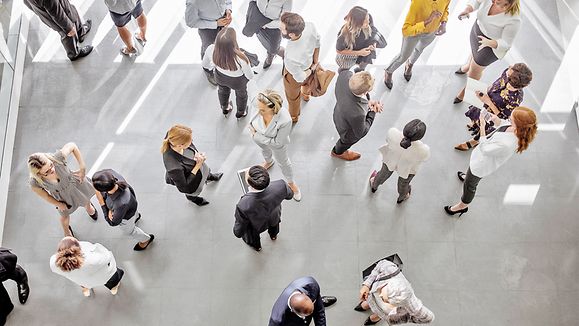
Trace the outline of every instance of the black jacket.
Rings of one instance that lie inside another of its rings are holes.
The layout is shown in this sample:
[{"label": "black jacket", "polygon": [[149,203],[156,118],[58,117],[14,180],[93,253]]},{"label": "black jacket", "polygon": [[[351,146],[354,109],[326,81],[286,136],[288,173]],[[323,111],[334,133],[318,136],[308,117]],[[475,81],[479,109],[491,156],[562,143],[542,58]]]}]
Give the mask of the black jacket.
[{"label": "black jacket", "polygon": [[[192,174],[191,172],[196,163],[195,159],[190,159],[174,151],[171,147],[163,154],[163,161],[166,171],[165,179],[168,184],[175,185],[181,193],[190,194],[195,192],[200,185],[202,178],[202,174],[200,169],[196,174]],[[193,144],[188,147],[196,153],[198,151]]]},{"label": "black jacket", "polygon": [[9,276],[14,274],[14,271],[17,265],[17,256],[11,252],[8,248],[0,247],[0,282],[6,281]]},{"label": "black jacket", "polygon": [[[313,277],[307,276],[295,280],[286,287],[273,306],[271,316],[269,322],[269,326],[298,326],[309,325],[313,318],[315,326],[326,326],[325,308],[323,304],[319,285]],[[298,291],[308,296],[314,303],[314,312],[304,320],[291,311],[288,305],[288,299],[293,292]]]},{"label": "black jacket", "polygon": [[364,137],[368,132],[373,122],[376,113],[368,110],[368,99],[357,96],[352,93],[349,87],[349,81],[354,72],[346,70],[339,73],[336,83],[335,89],[336,103],[333,115],[333,120],[341,140],[347,143],[353,143],[358,141]]},{"label": "black jacket", "polygon": [[281,222],[281,204],[284,199],[289,200],[293,198],[293,193],[285,181],[281,180],[277,180],[270,183],[269,186],[260,192],[250,192],[242,196],[236,207],[235,216],[235,222],[233,230],[236,237],[241,238],[250,228],[258,234],[265,231],[270,227],[275,226]]},{"label": "black jacket", "polygon": [[78,14],[75,7],[67,0],[24,0],[24,4],[37,15],[39,16],[40,20],[52,29],[62,34],[60,35],[69,33],[74,27],[76,28],[80,22],[75,22],[78,18]]}]

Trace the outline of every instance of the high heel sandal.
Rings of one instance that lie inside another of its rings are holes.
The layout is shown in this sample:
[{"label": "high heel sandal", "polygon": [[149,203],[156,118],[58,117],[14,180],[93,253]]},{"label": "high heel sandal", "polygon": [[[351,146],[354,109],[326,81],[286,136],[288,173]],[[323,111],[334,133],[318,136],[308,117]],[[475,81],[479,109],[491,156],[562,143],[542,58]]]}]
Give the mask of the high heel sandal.
[{"label": "high heel sandal", "polygon": [[456,211],[452,211],[451,208],[453,206],[444,206],[444,209],[447,214],[452,216],[456,214],[459,214],[459,218],[461,216],[468,211],[468,207],[466,207],[462,209]]},{"label": "high heel sandal", "polygon": [[477,145],[472,146],[474,145],[469,141],[462,143],[455,146],[454,149],[461,151],[467,151],[471,149]]},{"label": "high heel sandal", "polygon": [[355,307],[354,308],[355,311],[363,312],[367,310],[368,309],[364,309],[362,306],[363,301],[360,301],[358,305]]}]

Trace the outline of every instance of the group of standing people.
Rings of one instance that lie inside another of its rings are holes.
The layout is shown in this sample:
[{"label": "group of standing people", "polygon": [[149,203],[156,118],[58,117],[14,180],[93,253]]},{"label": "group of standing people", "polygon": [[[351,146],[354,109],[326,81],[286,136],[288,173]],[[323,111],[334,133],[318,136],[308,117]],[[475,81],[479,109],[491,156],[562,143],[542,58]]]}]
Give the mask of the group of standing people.
[{"label": "group of standing people", "polygon": [[[295,179],[288,149],[292,127],[299,120],[301,101],[309,101],[311,91],[308,81],[319,70],[320,36],[313,23],[305,21],[299,14],[291,12],[292,0],[251,0],[249,6],[243,35],[256,35],[268,53],[262,68],[268,69],[277,55],[283,58],[282,77],[286,104],[281,93],[268,88],[256,95],[256,111],[249,119],[248,128],[252,139],[262,152],[263,162],[248,168],[244,176],[250,191],[241,197],[235,208],[233,234],[257,251],[261,251],[260,234],[267,231],[271,240],[276,240],[280,231],[282,201],[293,199],[298,202],[303,198]],[[125,272],[117,266],[112,252],[100,244],[80,241],[74,235],[69,216],[81,206],[95,222],[100,214],[90,200],[96,195],[105,221],[133,238],[135,252],[147,249],[155,237],[136,226],[141,217],[135,191],[121,174],[111,169],[102,169],[89,178],[81,152],[74,143],[68,143],[54,153],[36,153],[29,156],[30,186],[35,193],[58,210],[64,235],[50,261],[50,269],[81,286],[84,296],[90,296],[92,288],[103,284],[115,295]],[[485,107],[470,106],[466,114],[473,139],[454,148],[463,151],[473,148],[468,170],[456,174],[464,184],[460,203],[443,208],[450,215],[466,213],[474,197],[478,183],[495,171],[515,153],[522,153],[534,139],[537,131],[537,118],[532,110],[521,106],[524,88],[532,81],[532,71],[523,63],[517,63],[506,69],[490,87],[477,93]],[[370,96],[376,79],[365,70],[375,57],[377,49],[385,47],[387,42],[374,25],[373,18],[365,8],[357,6],[349,11],[337,35],[336,58],[339,70],[335,88],[335,103],[333,119],[339,138],[330,152],[331,157],[348,161],[358,160],[362,155],[350,149],[369,132],[377,113],[384,109],[383,104]],[[226,117],[232,110],[231,91],[235,90],[237,119],[249,114],[247,84],[254,76],[255,55],[239,47],[235,30],[229,26],[233,19],[231,0],[187,0],[185,18],[187,26],[197,28],[201,41],[202,68],[209,82],[217,86],[220,108]],[[477,18],[471,33],[472,58],[455,72],[479,80],[485,67],[502,58],[512,45],[520,25],[519,0],[471,0],[458,19],[468,18],[469,14],[477,10]],[[396,264],[382,260],[362,284],[357,311],[372,310],[364,325],[371,325],[385,319],[390,324],[431,322],[435,316],[416,297],[410,284]],[[177,123],[166,132],[161,148],[166,183],[172,185],[190,201],[199,206],[209,205],[209,201],[200,195],[206,184],[219,181],[224,173],[210,171],[206,154],[193,145],[193,129]],[[398,205],[411,196],[411,182],[421,166],[431,156],[429,147],[422,140],[428,128],[423,121],[414,118],[401,129],[388,129],[385,143],[380,149],[383,164],[371,173],[368,180],[372,194],[394,173],[398,173]],[[409,81],[412,75],[412,68],[426,47],[446,32],[450,0],[412,0],[402,31],[403,38],[401,51],[385,69],[384,84],[392,90],[394,71],[405,63],[404,78]],[[317,326],[326,325],[324,308],[336,303],[336,297],[321,297],[319,284],[310,276],[293,281],[285,290],[273,307],[269,326],[305,325],[313,320]],[[131,33],[125,26],[132,16],[136,18],[140,29],[133,37],[143,46],[146,41],[146,19],[139,0],[124,6],[121,1],[105,0],[125,45],[120,52],[125,55],[136,55]],[[92,50],[76,46],[90,29],[90,20],[82,24],[73,6],[69,4],[66,21],[72,26],[59,26],[64,45],[71,61]],[[29,294],[24,270],[17,280],[22,304]],[[268,171],[276,162],[286,180],[271,180]],[[66,160],[72,154],[80,170],[72,172]],[[455,104],[461,103],[465,90],[456,96]],[[43,19],[50,13],[35,10]],[[285,48],[280,45],[282,37],[288,40]]]}]

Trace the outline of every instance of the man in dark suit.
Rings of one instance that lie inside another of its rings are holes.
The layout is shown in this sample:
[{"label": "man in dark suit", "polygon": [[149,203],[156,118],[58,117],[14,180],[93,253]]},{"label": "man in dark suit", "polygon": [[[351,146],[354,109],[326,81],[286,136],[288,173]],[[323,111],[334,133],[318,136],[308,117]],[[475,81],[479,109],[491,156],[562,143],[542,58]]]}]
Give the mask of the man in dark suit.
[{"label": "man in dark suit", "polygon": [[52,29],[58,32],[61,38],[61,42],[66,50],[68,58],[73,61],[86,56],[92,51],[93,47],[89,45],[83,47],[79,47],[78,43],[82,43],[86,35],[91,30],[91,20],[89,19],[83,24],[76,8],[67,0],[24,0],[24,4],[38,16],[42,22]]},{"label": "man in dark suit", "polygon": [[276,240],[281,220],[281,204],[283,200],[292,200],[294,193],[284,180],[277,180],[270,183],[269,175],[266,169],[260,165],[256,165],[251,167],[246,173],[246,179],[250,188],[248,193],[242,196],[236,207],[235,216],[235,222],[233,230],[235,236],[243,239],[246,243],[257,251],[261,251],[260,233],[267,230],[272,240]]},{"label": "man in dark suit", "polygon": [[309,325],[313,318],[315,326],[326,326],[325,308],[334,304],[338,300],[334,297],[330,296],[321,296],[320,291],[320,286],[313,277],[307,276],[295,280],[287,286],[274,304],[269,322],[269,326],[298,326]]},{"label": "man in dark suit", "polygon": [[4,325],[7,317],[14,307],[10,299],[9,295],[4,287],[2,282],[11,279],[17,283],[18,287],[18,291],[19,301],[23,304],[27,301],[29,294],[29,289],[27,275],[25,271],[17,263],[17,256],[6,248],[0,247],[0,325]]},{"label": "man in dark suit", "polygon": [[369,93],[372,89],[374,84],[374,79],[370,73],[364,71],[353,74],[351,70],[346,70],[339,73],[337,80],[335,89],[336,103],[334,110],[333,117],[334,123],[340,137],[331,152],[331,156],[350,161],[359,159],[362,156],[358,153],[348,149],[363,138],[368,132],[373,122],[376,113],[382,112],[383,105],[378,101],[369,100]]}]

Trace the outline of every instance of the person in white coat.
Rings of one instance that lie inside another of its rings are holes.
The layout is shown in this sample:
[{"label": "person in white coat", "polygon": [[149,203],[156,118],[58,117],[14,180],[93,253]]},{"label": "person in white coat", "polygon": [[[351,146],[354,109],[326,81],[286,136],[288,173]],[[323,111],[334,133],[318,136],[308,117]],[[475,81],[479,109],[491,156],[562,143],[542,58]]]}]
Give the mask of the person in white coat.
[{"label": "person in white coat", "polygon": [[117,293],[120,282],[124,274],[123,270],[117,267],[115,259],[112,252],[99,243],[92,243],[84,241],[79,241],[73,237],[65,237],[60,242],[56,253],[50,259],[50,267],[53,272],[64,277],[81,286],[83,295],[87,297],[91,295],[91,288],[103,285],[108,288],[113,296]]},{"label": "person in white coat", "polygon": [[301,201],[301,192],[294,180],[292,164],[288,154],[288,147],[292,125],[292,120],[289,111],[282,107],[283,100],[280,94],[273,90],[268,89],[258,94],[257,99],[257,105],[258,111],[250,120],[249,128],[252,138],[257,145],[262,149],[262,153],[265,160],[261,165],[267,169],[274,165],[274,158],[280,165],[282,172],[294,194],[293,199],[297,201]]},{"label": "person in white coat", "polygon": [[426,124],[419,119],[415,119],[406,124],[402,132],[395,128],[391,128],[388,132],[387,143],[380,148],[383,158],[383,165],[378,173],[375,169],[370,176],[370,183],[371,191],[374,193],[380,185],[386,181],[392,174],[394,170],[399,174],[398,185],[398,195],[397,203],[399,204],[410,197],[411,189],[410,183],[417,172],[421,164],[429,158],[430,154],[430,150],[428,146],[420,141],[423,137],[426,131]]}]

